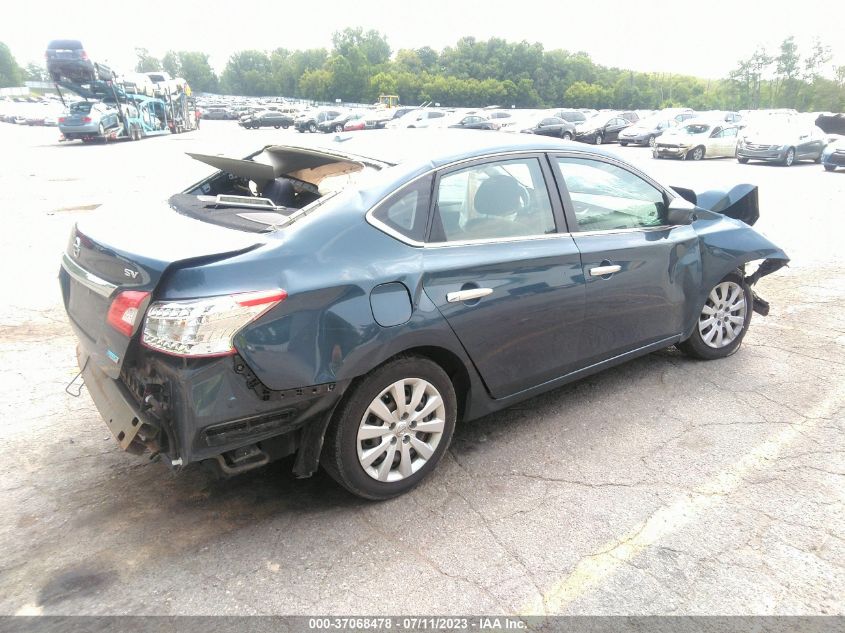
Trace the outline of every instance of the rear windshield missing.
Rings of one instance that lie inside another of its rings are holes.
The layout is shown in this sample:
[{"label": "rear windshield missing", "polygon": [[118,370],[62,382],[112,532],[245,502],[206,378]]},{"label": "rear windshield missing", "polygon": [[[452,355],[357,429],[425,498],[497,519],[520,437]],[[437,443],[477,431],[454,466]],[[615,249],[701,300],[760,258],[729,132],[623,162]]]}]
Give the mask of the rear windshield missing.
[{"label": "rear windshield missing", "polygon": [[73,113],[77,113],[86,114],[90,113],[92,107],[92,103],[83,101],[71,104],[69,110]]}]

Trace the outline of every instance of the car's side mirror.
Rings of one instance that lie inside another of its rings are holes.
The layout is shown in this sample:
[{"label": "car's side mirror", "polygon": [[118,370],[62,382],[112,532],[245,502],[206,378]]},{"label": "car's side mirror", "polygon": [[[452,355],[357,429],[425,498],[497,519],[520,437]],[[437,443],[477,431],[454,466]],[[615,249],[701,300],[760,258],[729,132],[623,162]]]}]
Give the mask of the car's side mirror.
[{"label": "car's side mirror", "polygon": [[669,225],[687,225],[692,224],[697,219],[696,210],[696,206],[683,198],[679,197],[673,199],[668,206],[666,210],[666,223]]}]

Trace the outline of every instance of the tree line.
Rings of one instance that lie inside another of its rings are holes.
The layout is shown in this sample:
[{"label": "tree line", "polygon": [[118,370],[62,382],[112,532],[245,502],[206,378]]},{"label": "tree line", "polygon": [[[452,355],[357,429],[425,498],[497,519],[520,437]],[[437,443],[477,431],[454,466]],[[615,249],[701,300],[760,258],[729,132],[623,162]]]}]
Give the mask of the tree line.
[{"label": "tree line", "polygon": [[[195,91],[250,96],[283,96],[317,101],[374,102],[380,94],[398,94],[403,104],[434,102],[447,106],[512,105],[518,107],[573,107],[654,109],[685,105],[699,110],[785,107],[808,111],[845,111],[845,66],[831,67],[831,49],[817,40],[808,52],[799,51],[793,37],[787,37],[772,55],[761,47],[722,79],[708,79],[669,73],[645,73],[596,64],[585,51],[547,50],[539,43],[509,42],[498,37],[480,41],[468,36],[439,52],[429,47],[392,50],[384,34],[358,27],[334,33],[331,48],[296,50],[278,48],[272,51],[242,50],[231,55],[219,76],[212,70],[208,54],[196,51],[168,51],[161,59],[151,55],[147,49],[136,49],[138,72],[163,70],[186,79]],[[44,72],[38,67],[19,68],[7,48],[0,42],[0,85],[20,85],[20,80]]]}]

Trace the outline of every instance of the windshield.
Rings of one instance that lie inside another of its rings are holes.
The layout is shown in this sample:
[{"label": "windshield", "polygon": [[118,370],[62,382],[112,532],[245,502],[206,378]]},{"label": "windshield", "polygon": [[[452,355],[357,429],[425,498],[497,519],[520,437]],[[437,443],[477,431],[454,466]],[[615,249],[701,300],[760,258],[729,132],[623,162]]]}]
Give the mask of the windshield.
[{"label": "windshield", "polygon": [[680,134],[691,135],[703,134],[707,132],[711,129],[711,126],[706,124],[690,124],[681,128],[679,131]]}]

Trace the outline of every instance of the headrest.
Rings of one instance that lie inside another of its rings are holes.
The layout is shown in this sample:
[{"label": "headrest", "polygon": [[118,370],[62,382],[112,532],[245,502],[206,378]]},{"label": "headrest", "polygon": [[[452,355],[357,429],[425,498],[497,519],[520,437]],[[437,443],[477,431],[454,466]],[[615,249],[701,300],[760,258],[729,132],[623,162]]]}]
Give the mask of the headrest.
[{"label": "headrest", "polygon": [[523,206],[524,189],[514,177],[505,175],[497,175],[490,177],[479,186],[474,199],[474,207],[477,212],[486,215],[500,216],[510,215],[520,210]]}]

